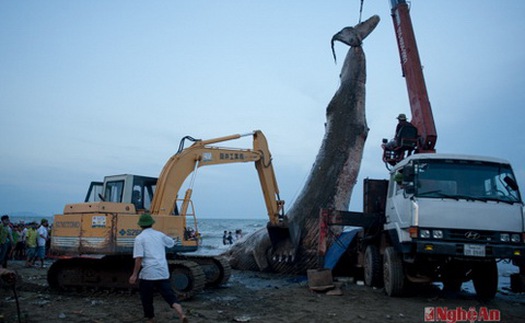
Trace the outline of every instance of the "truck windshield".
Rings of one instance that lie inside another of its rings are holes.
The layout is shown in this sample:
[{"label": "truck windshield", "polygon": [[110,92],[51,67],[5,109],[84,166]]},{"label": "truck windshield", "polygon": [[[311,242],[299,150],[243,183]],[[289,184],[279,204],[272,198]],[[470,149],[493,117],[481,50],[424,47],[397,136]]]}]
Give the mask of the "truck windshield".
[{"label": "truck windshield", "polygon": [[418,160],[414,162],[415,182],[415,196],[419,197],[440,198],[465,199],[470,200],[493,201],[508,203],[514,203],[521,202],[521,197],[510,165],[478,161],[460,160],[440,160],[431,159],[427,160]]}]

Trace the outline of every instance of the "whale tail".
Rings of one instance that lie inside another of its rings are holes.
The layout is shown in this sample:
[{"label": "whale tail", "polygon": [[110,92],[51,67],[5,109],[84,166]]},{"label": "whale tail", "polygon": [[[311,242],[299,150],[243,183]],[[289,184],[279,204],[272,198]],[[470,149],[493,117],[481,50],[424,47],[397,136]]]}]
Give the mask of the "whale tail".
[{"label": "whale tail", "polygon": [[331,45],[332,53],[334,58],[334,62],[336,62],[336,56],[334,48],[335,42],[339,41],[352,47],[356,47],[361,46],[362,42],[375,28],[378,24],[380,20],[379,16],[375,15],[365,21],[360,23],[353,27],[346,27],[334,35],[331,40]]}]

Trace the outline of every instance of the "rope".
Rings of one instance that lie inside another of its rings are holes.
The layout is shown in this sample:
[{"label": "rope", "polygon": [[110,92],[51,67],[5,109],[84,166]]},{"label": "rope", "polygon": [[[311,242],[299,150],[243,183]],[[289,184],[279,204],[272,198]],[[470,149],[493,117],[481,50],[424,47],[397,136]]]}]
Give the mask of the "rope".
[{"label": "rope", "polygon": [[362,13],[364,0],[361,0],[360,2],[360,6],[359,19],[359,23],[361,23],[362,17]]},{"label": "rope", "polygon": [[21,320],[21,314],[19,300],[16,290],[16,287],[14,283],[12,287],[14,296],[16,303],[17,311],[18,321],[19,323],[23,322]]}]

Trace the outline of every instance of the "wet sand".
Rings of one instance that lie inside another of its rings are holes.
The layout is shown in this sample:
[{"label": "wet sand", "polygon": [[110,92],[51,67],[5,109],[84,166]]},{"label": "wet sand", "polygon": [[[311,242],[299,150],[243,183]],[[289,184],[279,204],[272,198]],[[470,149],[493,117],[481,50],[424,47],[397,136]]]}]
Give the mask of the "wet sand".
[{"label": "wet sand", "polygon": [[[485,303],[477,301],[474,294],[467,291],[452,295],[444,295],[438,287],[432,286],[417,291],[412,295],[402,298],[391,298],[386,296],[382,289],[375,289],[363,286],[361,282],[356,283],[350,278],[341,278],[338,283],[343,295],[335,296],[314,292],[309,289],[306,276],[285,276],[254,272],[233,271],[230,281],[224,286],[218,289],[207,290],[193,298],[182,303],[190,322],[424,322],[425,309],[463,309],[468,312],[471,308],[478,313],[483,309],[499,311],[501,322],[525,322],[525,294],[514,294],[507,290],[500,291],[494,300]],[[41,323],[62,322],[143,322],[141,306],[138,293],[133,291],[91,291],[59,293],[48,289],[46,278],[46,269],[36,268],[25,268],[22,261],[12,261],[8,266],[19,274],[19,280],[16,286],[21,315],[21,322],[37,322]],[[0,291],[0,313],[4,318],[4,322],[18,322],[17,308],[15,298],[11,289],[1,286]],[[155,299],[155,306],[157,322],[177,322],[177,317],[158,295]]]}]

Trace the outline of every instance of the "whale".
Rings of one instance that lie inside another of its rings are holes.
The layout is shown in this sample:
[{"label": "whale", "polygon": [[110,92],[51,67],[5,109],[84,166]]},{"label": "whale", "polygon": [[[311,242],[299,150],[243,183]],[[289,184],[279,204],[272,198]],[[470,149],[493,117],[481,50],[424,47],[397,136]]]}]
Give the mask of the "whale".
[{"label": "whale", "polygon": [[339,77],[340,84],[326,108],[325,132],[319,149],[304,186],[286,214],[291,232],[297,237],[298,245],[290,249],[290,253],[277,255],[272,252],[272,245],[265,229],[258,230],[232,246],[223,256],[227,257],[232,268],[242,270],[263,271],[292,274],[303,274],[308,269],[318,267],[319,212],[320,208],[331,208],[339,210],[348,210],[352,191],[356,183],[360,168],[365,144],[369,129],[367,125],[365,112],[366,84],[366,60],[363,48],[363,42],[377,26],[380,20],[379,16],[375,15],[353,27],[346,27],[334,34],[331,40],[332,54],[336,62],[334,46],[339,42],[349,46]]}]

